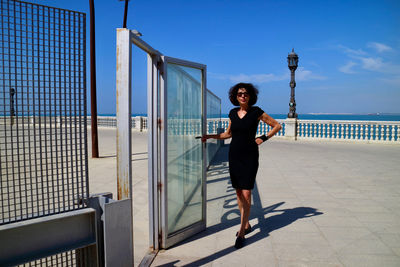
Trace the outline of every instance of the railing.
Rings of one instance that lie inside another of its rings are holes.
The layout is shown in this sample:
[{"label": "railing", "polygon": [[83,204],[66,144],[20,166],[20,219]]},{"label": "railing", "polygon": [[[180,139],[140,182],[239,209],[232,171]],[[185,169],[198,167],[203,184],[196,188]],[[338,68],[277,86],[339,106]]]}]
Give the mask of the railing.
[{"label": "railing", "polygon": [[[260,121],[259,124],[256,135],[260,135],[267,134],[271,129],[272,127],[263,122]],[[276,134],[276,137],[284,137],[285,135],[285,131],[286,125],[285,120],[280,119],[276,120],[282,125],[282,129]],[[222,118],[220,124],[221,125],[220,127],[225,129],[226,130],[228,128],[229,120],[228,118]],[[213,129],[217,124],[219,122],[213,121],[211,122],[209,122],[208,125],[210,125],[209,128]]]},{"label": "railing", "polygon": [[297,131],[297,135],[299,139],[317,139],[326,140],[330,139],[339,140],[363,141],[384,143],[385,142],[396,143],[400,143],[400,122],[396,121],[347,121],[339,120],[335,121],[309,120],[298,120]]},{"label": "railing", "polygon": [[[147,117],[139,116],[135,116],[137,117],[132,117],[132,128],[141,131],[147,131]],[[113,128],[116,127],[117,121],[116,122],[116,117],[108,116],[98,116],[98,127],[109,127]],[[89,115],[87,121],[89,127],[91,124],[91,118]]]},{"label": "railing", "polygon": [[[266,135],[272,128],[272,127],[263,122],[260,121],[259,124],[257,131],[257,135]],[[279,119],[276,120],[281,124],[282,128],[278,133],[276,133],[275,137],[285,137],[286,127],[286,125],[285,120]]]},{"label": "railing", "polygon": [[[355,121],[333,120],[297,120],[297,139],[302,140],[328,140],[351,141],[386,143],[400,143],[400,121]],[[207,133],[216,133],[218,128],[222,128],[226,130],[230,121],[226,118],[220,119],[207,119]],[[132,128],[141,131],[147,131],[147,118],[142,116],[132,117]],[[98,117],[98,127],[116,127],[116,117]],[[192,124],[190,122],[180,125],[184,128],[175,130],[180,131],[184,134],[193,132],[196,129],[189,129],[192,127],[198,127],[198,123]],[[282,125],[282,129],[276,134],[275,138],[285,138],[286,128],[286,120],[282,119],[276,120]],[[257,132],[257,135],[267,134],[272,128],[263,122],[260,122]],[[88,122],[90,125],[90,117],[88,117]]]}]

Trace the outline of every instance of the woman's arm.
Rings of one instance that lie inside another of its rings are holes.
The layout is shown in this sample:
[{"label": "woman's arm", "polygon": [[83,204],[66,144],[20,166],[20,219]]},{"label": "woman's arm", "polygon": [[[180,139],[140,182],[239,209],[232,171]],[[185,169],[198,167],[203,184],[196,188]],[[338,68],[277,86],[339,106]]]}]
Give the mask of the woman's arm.
[{"label": "woman's arm", "polygon": [[[267,114],[265,113],[263,113],[260,117],[259,119],[267,124],[272,127],[271,131],[268,132],[266,136],[267,140],[274,136],[276,133],[280,131],[282,127],[277,121]],[[256,137],[256,143],[259,145],[264,142],[262,138],[258,137],[257,139]]]},{"label": "woman's arm", "polygon": [[231,138],[231,120],[229,120],[228,128],[227,129],[224,133],[209,135],[203,135],[202,138],[202,142],[206,142],[206,140],[211,138],[214,139],[226,139]]}]

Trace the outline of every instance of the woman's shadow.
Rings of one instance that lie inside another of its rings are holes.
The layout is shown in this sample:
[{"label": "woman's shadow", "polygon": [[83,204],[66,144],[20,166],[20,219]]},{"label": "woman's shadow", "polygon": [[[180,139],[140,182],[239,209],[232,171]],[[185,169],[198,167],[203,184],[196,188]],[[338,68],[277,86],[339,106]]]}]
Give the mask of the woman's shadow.
[{"label": "woman's shadow", "polygon": [[[257,233],[252,235],[246,239],[246,245],[249,245],[262,239],[266,238],[274,231],[285,227],[297,221],[298,220],[315,216],[322,215],[323,213],[312,207],[299,207],[283,209],[277,209],[286,202],[280,202],[265,208],[262,207],[260,196],[257,185],[256,183],[252,193],[253,199],[253,204],[251,208],[251,213],[250,220],[257,219],[258,223],[253,225],[252,226],[252,231],[260,230]],[[221,225],[219,227],[225,228],[233,226],[240,226],[240,211],[236,208],[227,211],[221,218]],[[229,200],[231,204],[224,207],[232,207],[237,205],[235,202],[236,198]],[[265,218],[265,216],[272,213],[278,213],[278,214]],[[227,219],[233,215],[238,215],[233,219]],[[231,251],[235,250],[233,247]]]},{"label": "woman's shadow", "polygon": [[[301,219],[317,216],[323,214],[315,208],[309,207],[299,207],[283,209],[277,209],[286,202],[280,202],[267,207],[263,208],[258,187],[256,183],[252,192],[253,200],[253,204],[251,208],[250,220],[257,219],[257,224],[252,225],[253,233],[246,237],[246,246],[268,237],[271,232],[285,227]],[[231,227],[235,227],[239,228],[240,224],[240,213],[237,207],[236,197],[233,197],[235,189],[228,183],[228,187],[224,186],[226,194],[218,198],[226,197],[223,206],[226,211],[221,217],[220,223],[210,226],[204,231],[176,245],[179,246],[207,236],[212,235]],[[232,245],[200,259],[182,266],[197,266],[204,265],[235,251],[232,240]],[[217,153],[220,157],[214,158],[213,162],[214,166],[217,165],[220,167],[214,169],[215,174],[210,176],[228,173],[228,166],[225,161],[227,157],[223,154],[228,153],[224,147]],[[214,184],[216,182],[229,181],[229,175],[223,178],[211,179],[208,181]],[[179,263],[179,260],[160,265],[160,267],[174,266]],[[278,214],[265,218],[267,214],[278,213]]]},{"label": "woman's shadow", "polygon": [[[262,208],[257,186],[254,187],[253,194],[253,202],[250,220],[253,221],[257,218],[257,224],[252,224],[252,229],[253,233],[246,237],[246,247],[269,236],[271,232],[285,227],[294,223],[299,220],[323,214],[323,213],[312,207],[299,207],[283,209],[278,209],[286,202],[280,202],[270,206]],[[236,206],[232,207],[236,198],[226,200],[224,207],[230,209],[221,216],[220,223],[210,226],[204,231],[182,242],[178,246],[207,236],[212,235],[231,227],[235,227],[239,228],[240,224],[240,213]],[[197,266],[204,265],[233,252],[236,250],[233,246],[233,240],[232,245],[200,259],[183,266]],[[166,267],[169,266],[175,266],[178,262],[174,261],[160,266]],[[278,213],[278,214],[265,218],[267,215],[273,213]]]},{"label": "woman's shadow", "polygon": [[[258,191],[254,189],[253,193],[254,205],[252,206],[251,219],[257,218],[259,223],[252,225],[253,232],[259,231],[246,239],[246,246],[268,237],[271,232],[285,227],[301,219],[316,216],[323,214],[322,212],[317,211],[317,209],[309,207],[299,207],[284,209],[277,209],[286,202],[277,203],[268,207],[263,208],[259,205],[261,202],[258,196]],[[181,243],[179,245],[214,234],[227,228],[240,225],[240,214],[238,209],[233,209],[224,213],[219,224],[209,227],[204,231]],[[182,266],[202,266],[235,251],[233,245],[200,259],[184,265]],[[179,260],[161,265],[158,267],[176,266]],[[270,213],[280,213],[266,218],[265,215]],[[233,219],[228,219],[228,217],[232,217],[232,214],[237,214],[237,217]]]},{"label": "woman's shadow", "polygon": [[[246,244],[249,245],[260,240],[269,236],[271,232],[278,229],[283,228],[295,222],[300,219],[311,217],[323,214],[322,212],[317,211],[317,209],[309,207],[298,207],[286,209],[274,209],[279,206],[285,203],[281,202],[270,207],[274,207],[273,209],[268,211],[267,213],[277,212],[281,214],[279,214],[269,217],[265,219],[263,218],[258,220],[258,224],[252,226],[252,229],[259,229],[258,233],[247,238],[246,239]],[[260,218],[261,216],[264,217],[264,215],[260,214],[256,217]]]}]

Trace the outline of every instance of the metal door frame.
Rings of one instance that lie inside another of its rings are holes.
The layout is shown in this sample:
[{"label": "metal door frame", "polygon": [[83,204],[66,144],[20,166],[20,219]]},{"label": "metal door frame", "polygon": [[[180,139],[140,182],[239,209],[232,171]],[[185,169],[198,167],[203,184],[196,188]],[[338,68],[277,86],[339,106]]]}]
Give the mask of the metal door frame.
[{"label": "metal door frame", "polygon": [[[117,64],[117,155],[117,170],[118,188],[123,188],[121,195],[122,198],[132,198],[132,186],[131,139],[131,82],[132,62],[131,57],[132,43],[144,51],[148,54],[147,70],[148,110],[148,151],[149,223],[149,247],[157,252],[161,247],[165,248],[206,228],[206,187],[205,166],[206,162],[205,143],[203,145],[203,185],[202,192],[204,200],[203,203],[203,220],[197,224],[192,225],[175,234],[168,239],[164,228],[161,223],[161,215],[166,214],[165,210],[160,206],[167,204],[161,200],[161,191],[165,189],[161,182],[161,174],[166,171],[166,147],[159,147],[160,143],[165,143],[166,137],[166,132],[162,133],[163,125],[166,121],[161,120],[166,113],[166,104],[159,105],[164,96],[165,83],[164,60],[173,60],[178,64],[192,66],[203,70],[203,76],[202,93],[203,97],[202,104],[202,129],[204,135],[206,132],[206,66],[197,63],[166,57],[138,37],[134,30],[121,29],[117,29],[117,56],[120,60],[121,64]],[[159,157],[161,151],[164,155]],[[159,109],[160,105],[164,108]]]},{"label": "metal door frame", "polygon": [[168,197],[167,170],[168,172],[167,155],[168,148],[167,137],[167,109],[168,105],[167,100],[167,76],[166,65],[170,63],[198,69],[202,71],[202,82],[201,86],[202,104],[201,111],[202,109],[202,135],[206,134],[206,65],[201,64],[194,62],[179,59],[166,56],[161,56],[162,68],[160,83],[160,98],[162,101],[160,106],[161,112],[161,119],[162,123],[161,132],[161,170],[160,177],[161,183],[160,192],[160,206],[161,212],[160,216],[161,228],[161,244],[162,248],[167,248],[205,229],[206,227],[206,168],[206,158],[205,143],[202,144],[202,157],[203,161],[202,172],[202,190],[201,188],[203,204],[202,205],[202,220],[196,223],[186,227],[170,235],[169,235],[167,230],[168,222],[168,207],[167,203]]}]

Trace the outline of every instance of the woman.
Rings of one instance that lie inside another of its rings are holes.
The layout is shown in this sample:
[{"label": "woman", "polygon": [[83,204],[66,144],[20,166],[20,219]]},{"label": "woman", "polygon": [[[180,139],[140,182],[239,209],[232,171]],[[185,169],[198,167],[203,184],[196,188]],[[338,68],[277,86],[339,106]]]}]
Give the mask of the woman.
[{"label": "woman", "polygon": [[[249,219],[251,203],[251,191],[254,187],[255,180],[259,164],[258,161],[259,155],[258,146],[276,134],[281,129],[281,125],[257,106],[253,106],[257,101],[258,90],[251,83],[239,83],[229,89],[229,97],[232,104],[239,107],[232,109],[229,114],[229,124],[227,129],[224,133],[211,135],[205,135],[201,138],[204,143],[208,138],[221,139],[232,138],[229,151],[229,169],[232,185],[236,190],[238,206],[241,214],[241,223],[239,231],[236,234],[237,236],[235,244],[235,248],[240,248],[244,246],[245,240],[245,234],[251,233],[251,227],[249,223]],[[261,120],[272,127],[271,131],[266,135],[255,138],[258,125]]]}]

